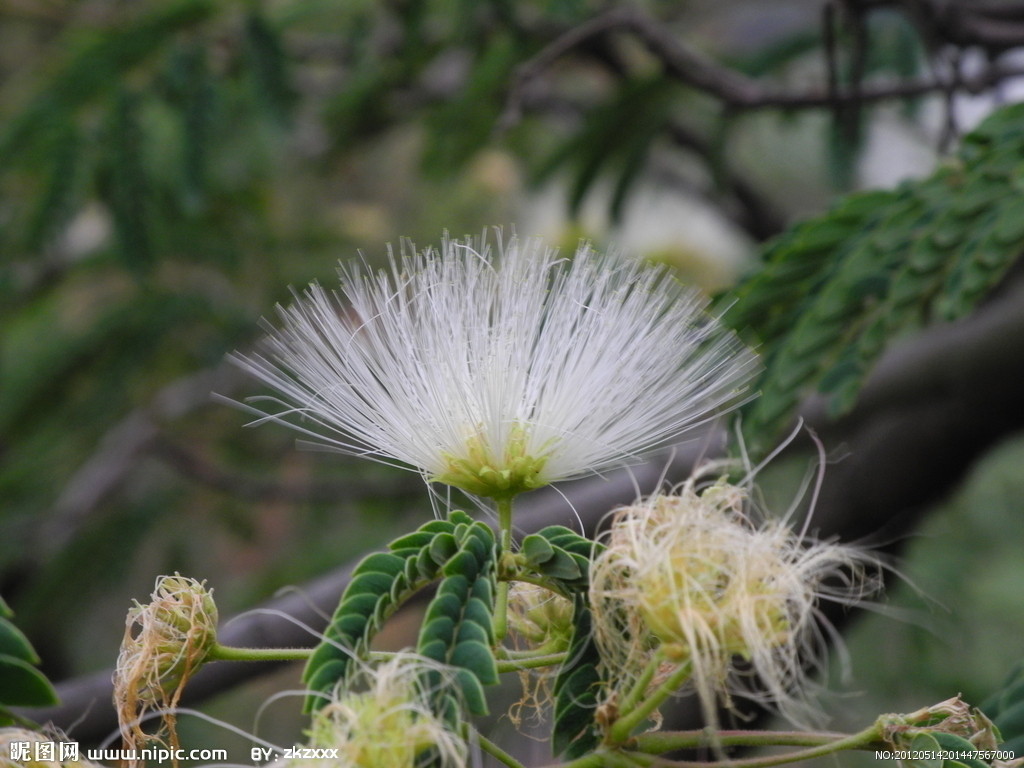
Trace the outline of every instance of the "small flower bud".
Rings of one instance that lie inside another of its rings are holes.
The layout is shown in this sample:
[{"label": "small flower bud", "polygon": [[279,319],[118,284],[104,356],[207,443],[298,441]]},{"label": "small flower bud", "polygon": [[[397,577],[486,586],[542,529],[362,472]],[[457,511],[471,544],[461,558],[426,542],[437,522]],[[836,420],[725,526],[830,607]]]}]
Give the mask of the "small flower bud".
[{"label": "small flower bud", "polygon": [[[122,733],[128,747],[150,738],[141,729],[139,722],[143,714],[151,708],[172,709],[176,707],[184,686],[204,662],[216,643],[217,609],[210,590],[201,582],[175,574],[158,578],[149,604],[141,605],[137,601],[127,614],[125,631],[114,675],[114,698]],[[165,714],[164,723],[173,743],[175,739],[173,714]]]},{"label": "small flower bud", "polygon": [[882,725],[882,739],[896,748],[906,748],[918,734],[929,731],[953,734],[968,741],[980,750],[996,750],[1002,739],[998,729],[986,715],[978,709],[972,707],[959,696],[951,698],[908,714],[896,714],[884,715],[878,720]]},{"label": "small flower bud", "polygon": [[[514,582],[510,588],[508,621],[516,646],[525,645],[532,650],[544,653],[556,653],[568,649],[573,629],[573,607],[569,600],[543,587],[525,582]],[[553,698],[551,688],[558,668],[526,668],[517,671],[522,687],[522,696],[509,709],[508,716],[516,727],[522,731],[525,721],[540,723]]]},{"label": "small flower bud", "polygon": [[573,623],[573,606],[568,600],[543,587],[525,582],[513,582],[509,595],[509,627],[516,635],[526,640],[533,646],[566,646],[571,638]]}]

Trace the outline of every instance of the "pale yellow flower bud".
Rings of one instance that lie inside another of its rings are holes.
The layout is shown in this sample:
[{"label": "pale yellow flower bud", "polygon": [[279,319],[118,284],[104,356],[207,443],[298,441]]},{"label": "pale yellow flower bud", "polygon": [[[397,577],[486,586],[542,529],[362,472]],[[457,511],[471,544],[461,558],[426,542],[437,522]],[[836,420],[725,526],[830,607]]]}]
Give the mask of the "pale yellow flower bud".
[{"label": "pale yellow flower bud", "polygon": [[533,646],[568,645],[572,633],[573,607],[570,601],[543,587],[525,582],[514,582],[511,587],[509,597],[509,627],[517,636],[526,640]]}]

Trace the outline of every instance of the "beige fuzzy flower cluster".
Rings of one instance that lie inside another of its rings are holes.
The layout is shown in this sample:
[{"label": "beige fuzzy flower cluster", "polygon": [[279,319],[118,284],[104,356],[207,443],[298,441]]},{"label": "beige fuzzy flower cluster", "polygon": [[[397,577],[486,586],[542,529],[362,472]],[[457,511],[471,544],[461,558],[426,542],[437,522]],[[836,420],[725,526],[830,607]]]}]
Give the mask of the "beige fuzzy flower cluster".
[{"label": "beige fuzzy flower cluster", "polygon": [[659,494],[617,512],[607,538],[607,549],[594,561],[591,592],[597,638],[611,680],[610,697],[632,686],[654,659],[663,663],[653,683],[682,666],[689,668],[689,685],[700,698],[706,717],[712,725],[719,705],[731,706],[733,695],[741,694],[776,708],[791,720],[804,723],[809,716],[805,694],[808,670],[820,664],[824,647],[819,603],[824,600],[853,604],[880,588],[877,559],[860,549],[797,535],[783,520],[756,519],[746,489],[720,480],[704,487],[696,476],[670,495]]},{"label": "beige fuzzy flower cluster", "polygon": [[[569,600],[541,586],[526,582],[514,582],[510,588],[508,622],[516,650],[512,653],[558,653],[569,647],[573,628],[573,605]],[[509,708],[508,717],[518,730],[525,732],[529,726],[541,724],[553,700],[552,689],[558,668],[534,668],[525,666],[517,671],[522,689],[522,696]],[[519,657],[513,654],[512,661]]]},{"label": "beige fuzzy flower cluster", "polygon": [[283,762],[287,768],[455,768],[465,768],[468,760],[468,745],[457,732],[459,722],[447,722],[437,714],[439,697],[453,690],[450,671],[424,659],[408,654],[398,654],[388,661],[366,669],[346,689],[336,691],[331,699],[315,713],[309,733],[308,747],[321,757]]}]

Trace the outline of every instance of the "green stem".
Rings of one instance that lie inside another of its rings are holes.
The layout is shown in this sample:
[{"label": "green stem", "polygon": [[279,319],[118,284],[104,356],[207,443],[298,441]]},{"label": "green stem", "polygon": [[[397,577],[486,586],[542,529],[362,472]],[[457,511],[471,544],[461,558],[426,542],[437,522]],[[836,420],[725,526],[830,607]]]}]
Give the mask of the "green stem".
[{"label": "green stem", "polygon": [[498,660],[511,660],[528,659],[560,652],[565,649],[559,647],[559,643],[548,642],[534,648],[522,650],[511,648],[502,647],[497,650],[496,656]]},{"label": "green stem", "polygon": [[[505,559],[507,553],[511,553],[512,531],[512,502],[511,498],[496,500],[499,526],[499,564]],[[508,625],[507,621],[509,586],[509,582],[504,580],[498,580],[493,625],[495,644],[500,646],[507,633]]]},{"label": "green stem", "polygon": [[523,764],[503,750],[499,746],[482,735],[478,733],[476,737],[480,746],[483,750],[511,768],[526,768]]},{"label": "green stem", "polygon": [[650,660],[641,674],[634,683],[633,687],[627,692],[617,704],[617,707],[620,712],[632,710],[647,691],[653,678],[662,662],[660,655],[655,654]]},{"label": "green stem", "polygon": [[830,733],[751,731],[741,730],[721,731],[716,733],[706,729],[685,731],[663,731],[638,735],[632,742],[640,752],[659,754],[672,750],[713,746],[727,747],[738,746],[788,746],[815,747],[825,745],[846,737],[846,734]]},{"label": "green stem", "polygon": [[314,649],[300,648],[241,648],[221,645],[217,643],[211,648],[207,657],[208,661],[282,661],[305,660],[311,656]]},{"label": "green stem", "polygon": [[545,768],[635,768],[638,764],[629,753],[613,751],[601,750],[591,753],[566,763],[548,766]]},{"label": "green stem", "polygon": [[567,654],[564,652],[555,653],[540,655],[533,657],[525,657],[508,660],[499,660],[497,663],[499,673],[503,673],[529,669],[553,666],[564,662]]},{"label": "green stem", "polygon": [[[614,745],[623,743],[629,739],[631,732],[664,702],[671,694],[675,692],[690,675],[690,663],[684,663],[653,691],[646,700],[641,702],[627,714],[618,718],[608,731],[607,742]],[[657,663],[657,655],[651,663]]]},{"label": "green stem", "polygon": [[[653,767],[662,766],[666,768],[771,768],[775,766],[812,759],[847,750],[870,748],[881,739],[880,726],[876,723],[871,726],[853,735],[832,739],[826,743],[808,749],[798,750],[781,755],[761,756],[743,759],[727,759],[719,761],[673,761],[646,755],[642,756],[643,763]],[[638,740],[647,738],[641,735]]]}]

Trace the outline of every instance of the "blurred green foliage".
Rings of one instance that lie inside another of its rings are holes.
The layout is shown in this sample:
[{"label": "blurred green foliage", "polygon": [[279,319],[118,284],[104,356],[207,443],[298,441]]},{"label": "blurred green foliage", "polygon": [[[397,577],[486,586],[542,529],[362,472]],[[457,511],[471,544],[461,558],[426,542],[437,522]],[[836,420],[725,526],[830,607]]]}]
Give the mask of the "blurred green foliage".
[{"label": "blurred green foliage", "polygon": [[842,198],[825,215],[799,223],[767,245],[763,267],[735,290],[736,306],[727,318],[739,330],[751,329],[766,362],[760,396],[751,406],[744,430],[754,451],[763,454],[773,446],[792,420],[794,410],[813,388],[828,395],[833,414],[844,414],[853,407],[864,378],[892,340],[924,326],[961,319],[984,299],[1018,258],[1024,246],[1024,203],[1016,192],[1024,171],[1024,105],[1014,105],[998,111],[964,139],[961,150],[926,179],[909,181],[892,190],[862,192]]}]

